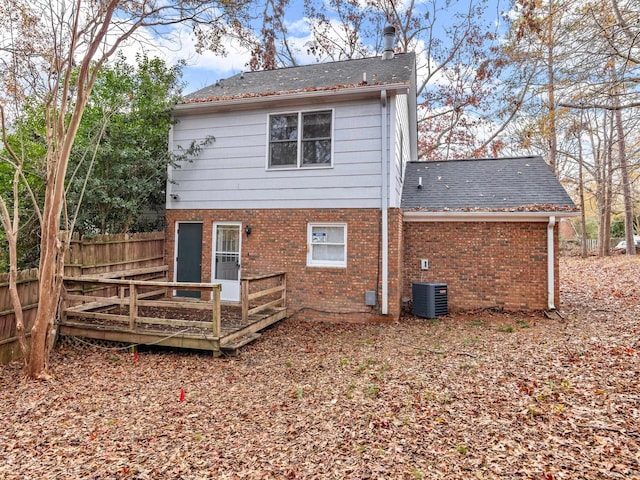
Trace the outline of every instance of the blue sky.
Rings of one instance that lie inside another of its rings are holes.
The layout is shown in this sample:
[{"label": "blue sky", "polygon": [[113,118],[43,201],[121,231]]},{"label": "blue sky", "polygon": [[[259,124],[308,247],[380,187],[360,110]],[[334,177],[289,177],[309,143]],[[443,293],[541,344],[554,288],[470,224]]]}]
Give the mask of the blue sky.
[{"label": "blue sky", "polygon": [[[219,80],[247,70],[247,64],[250,59],[250,53],[242,48],[237,41],[229,39],[225,42],[227,56],[216,55],[209,52],[197,54],[188,26],[177,26],[169,35],[160,37],[147,31],[143,41],[124,48],[125,55],[133,61],[136,53],[142,48],[151,56],[161,56],[171,65],[181,59],[188,63],[184,71],[183,79],[186,85],[183,92],[186,94],[212,84]],[[290,43],[298,52],[298,60],[300,64],[308,64],[318,60],[306,53],[305,45],[311,38],[309,25],[303,15],[303,0],[293,0],[287,9],[286,21]],[[452,0],[446,10],[438,13],[438,25],[442,28],[451,25],[451,17],[455,11],[463,11],[467,8],[469,0]],[[500,7],[505,7],[509,2],[505,0],[492,1],[487,13],[489,22],[495,21],[500,13]],[[417,1],[420,8],[431,5],[430,0]],[[446,0],[435,0],[439,5],[447,4]]]},{"label": "blue sky", "polygon": [[[214,54],[210,52],[197,53],[192,35],[189,26],[181,25],[161,36],[148,32],[142,32],[142,40],[129,45],[123,50],[126,57],[133,61],[136,53],[143,49],[151,56],[158,56],[166,60],[170,65],[180,60],[186,61],[187,65],[183,72],[183,80],[187,83],[183,93],[189,93],[214,83],[219,80],[248,70],[248,63],[250,59],[250,53],[239,45],[239,41],[228,39],[224,42],[227,52],[225,56]],[[310,63],[317,60],[304,54],[304,45],[310,38],[309,26],[303,17],[302,0],[293,0],[287,10],[287,21],[288,37],[293,46],[301,48],[301,54],[299,60],[302,64]],[[256,23],[256,31],[260,30],[260,25]]]}]

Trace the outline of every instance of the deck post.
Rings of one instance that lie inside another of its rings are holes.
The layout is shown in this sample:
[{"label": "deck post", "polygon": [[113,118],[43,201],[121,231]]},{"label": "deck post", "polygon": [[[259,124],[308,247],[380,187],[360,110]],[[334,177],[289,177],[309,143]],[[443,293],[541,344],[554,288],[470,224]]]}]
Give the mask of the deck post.
[{"label": "deck post", "polygon": [[287,294],[286,275],[287,274],[283,272],[281,275],[282,279],[282,284],[283,288],[282,293],[282,307],[286,308],[287,304],[286,298]]},{"label": "deck post", "polygon": [[242,324],[248,324],[249,296],[249,279],[241,279],[241,298],[242,320]]},{"label": "deck post", "polygon": [[213,316],[212,321],[212,333],[214,338],[219,339],[221,332],[221,315],[220,292],[220,285],[215,285],[212,289],[212,311]]},{"label": "deck post", "polygon": [[135,330],[136,319],[138,315],[137,294],[137,289],[136,285],[132,282],[130,282],[129,287],[129,292],[130,296],[129,301],[129,312],[130,328],[132,331]]}]

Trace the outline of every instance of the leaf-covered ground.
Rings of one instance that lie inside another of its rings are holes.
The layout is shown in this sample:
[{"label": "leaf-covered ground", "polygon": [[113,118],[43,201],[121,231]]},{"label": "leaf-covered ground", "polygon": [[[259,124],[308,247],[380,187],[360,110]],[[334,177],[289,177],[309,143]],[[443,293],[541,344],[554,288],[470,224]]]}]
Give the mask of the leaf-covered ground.
[{"label": "leaf-covered ground", "polygon": [[387,325],[340,325],[303,323],[292,318],[271,329],[236,358],[212,359],[208,354],[141,350],[136,357],[129,351],[60,347],[52,359],[53,379],[47,382],[22,381],[19,363],[0,367],[0,479],[203,479],[207,478],[430,479],[640,479],[640,261],[622,256],[608,259],[562,258],[562,317],[482,311],[449,316],[434,320],[409,318]]}]

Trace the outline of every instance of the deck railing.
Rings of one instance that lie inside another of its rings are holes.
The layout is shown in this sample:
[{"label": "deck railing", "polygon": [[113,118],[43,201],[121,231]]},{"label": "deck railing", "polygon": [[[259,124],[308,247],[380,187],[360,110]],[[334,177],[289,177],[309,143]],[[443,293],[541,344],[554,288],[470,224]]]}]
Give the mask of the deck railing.
[{"label": "deck railing", "polygon": [[[250,316],[272,308],[286,308],[286,272],[277,272],[275,273],[256,275],[247,275],[241,279],[241,290],[242,320],[246,324]],[[263,300],[256,305],[258,298]]]},{"label": "deck railing", "polygon": [[[191,327],[210,328],[215,341],[219,339],[221,330],[220,284],[206,283],[175,282],[96,277],[77,277],[65,279],[67,283],[86,285],[81,290],[101,292],[117,290],[119,294],[111,296],[67,293],[64,297],[65,307],[62,312],[66,320],[70,317],[79,317],[112,322],[123,326],[128,325],[130,331],[134,331],[138,325],[152,324],[187,328]],[[173,308],[199,310],[210,310],[212,313],[210,322],[138,316],[142,307]],[[201,297],[212,300],[168,300],[172,291],[177,290],[201,291]],[[119,309],[109,307],[129,307],[126,315]],[[102,306],[110,310],[94,311]]]},{"label": "deck railing", "polygon": [[[233,313],[234,305],[224,304],[225,319],[221,318],[221,285],[216,283],[171,282],[164,280],[129,278],[130,273],[135,276],[164,275],[163,269],[157,266],[157,270],[137,269],[133,271],[109,272],[96,275],[66,278],[63,311],[61,322],[61,334],[100,339],[211,350],[217,355],[223,350],[234,350],[258,337],[258,332],[287,316],[286,301],[286,276],[283,272],[260,275],[249,275],[241,280],[241,305],[235,304],[237,314]],[[175,297],[176,291],[199,291],[199,298]]]}]

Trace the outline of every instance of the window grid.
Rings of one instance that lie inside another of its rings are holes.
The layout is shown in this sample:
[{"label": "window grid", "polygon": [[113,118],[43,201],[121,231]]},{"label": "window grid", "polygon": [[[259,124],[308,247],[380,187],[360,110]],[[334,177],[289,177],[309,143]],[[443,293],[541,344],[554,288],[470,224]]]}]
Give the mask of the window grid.
[{"label": "window grid", "polygon": [[[333,160],[332,142],[333,130],[333,110],[314,111],[298,112],[294,114],[274,114],[269,117],[269,129],[268,133],[269,145],[267,164],[267,169],[308,168],[331,168]],[[296,124],[291,125],[294,119]]]},{"label": "window grid", "polygon": [[310,223],[308,226],[308,247],[307,266],[330,267],[336,267],[345,268],[347,255],[347,226],[343,223]]}]

